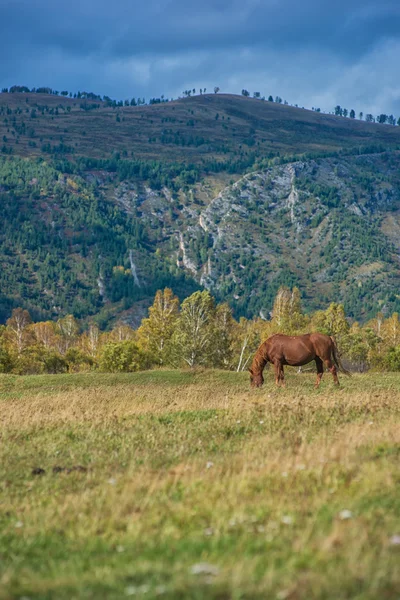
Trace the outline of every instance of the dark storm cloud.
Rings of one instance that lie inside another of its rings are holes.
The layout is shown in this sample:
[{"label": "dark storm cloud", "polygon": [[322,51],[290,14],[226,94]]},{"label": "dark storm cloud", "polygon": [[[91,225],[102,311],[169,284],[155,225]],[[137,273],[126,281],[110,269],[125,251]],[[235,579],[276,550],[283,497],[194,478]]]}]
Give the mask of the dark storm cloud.
[{"label": "dark storm cloud", "polygon": [[349,3],[343,0],[328,5],[320,0],[269,0],[265,1],[253,0],[205,0],[192,6],[187,0],[150,0],[146,2],[91,0],[60,2],[48,0],[3,0],[2,19],[2,38],[23,46],[27,44],[39,48],[57,48],[67,53],[77,54],[97,53],[115,57],[125,57],[138,52],[164,53],[206,48],[210,45],[219,48],[255,45],[294,47],[298,45],[331,47],[335,51],[357,54],[385,35],[397,35],[400,30],[400,9],[396,0],[378,5],[370,0]]},{"label": "dark storm cloud", "polygon": [[[375,92],[368,84],[368,64],[374,64],[376,58],[392,62],[392,70],[396,67],[398,46],[400,38],[400,6],[397,0],[376,3],[370,0],[338,1],[329,4],[318,0],[203,0],[194,4],[187,0],[150,0],[143,2],[129,0],[71,0],[67,3],[56,0],[0,0],[0,86],[8,86],[16,83],[72,89],[88,89],[120,97],[130,96],[134,88],[138,95],[177,94],[186,86],[219,85],[223,90],[240,92],[241,82],[261,88],[263,83],[276,85],[276,93],[287,94],[289,101],[312,103],[315,94],[331,103],[331,96],[345,84],[346,75],[356,69],[361,88],[352,92],[355,101],[357,95],[374,106],[381,89],[379,78],[372,83],[379,89]],[[397,84],[382,64],[382,85],[390,105],[398,103]],[[292,89],[284,77],[293,80]],[[363,88],[368,89],[368,98],[364,97]],[[365,69],[362,77],[357,67]]]}]

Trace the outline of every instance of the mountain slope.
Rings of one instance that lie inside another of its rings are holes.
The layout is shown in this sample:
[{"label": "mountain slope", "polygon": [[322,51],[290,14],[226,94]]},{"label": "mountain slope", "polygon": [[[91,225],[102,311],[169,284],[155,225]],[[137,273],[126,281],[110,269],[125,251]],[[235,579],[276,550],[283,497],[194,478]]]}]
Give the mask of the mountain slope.
[{"label": "mountain slope", "polygon": [[[399,267],[400,153],[394,153],[339,159],[323,159],[291,163],[248,174],[232,185],[228,186],[204,206],[200,187],[193,189],[176,220],[169,218],[171,200],[165,190],[158,193],[140,188],[131,190],[131,195],[125,190],[125,205],[140,213],[145,222],[158,233],[159,253],[176,259],[197,281],[234,306],[239,314],[268,314],[276,291],[281,284],[299,285],[308,306],[315,309],[335,299],[344,302],[350,315],[362,319],[383,308],[394,310],[399,307]],[[120,199],[121,188],[116,189],[116,198]]]},{"label": "mountain slope", "polygon": [[0,98],[0,138],[4,151],[26,156],[73,155],[106,158],[117,152],[124,156],[171,162],[177,160],[197,164],[214,160],[247,160],[251,158],[310,152],[335,151],[346,148],[382,145],[389,148],[400,145],[400,128],[389,125],[381,125],[316,112],[252,98],[221,94],[203,95],[165,103],[133,107],[109,107],[102,101],[94,102],[43,94],[1,93]]},{"label": "mountain slope", "polygon": [[[71,312],[82,318],[94,315],[102,325],[120,316],[137,325],[157,288],[168,286],[183,296],[204,285],[221,300],[228,300],[238,315],[268,314],[279,285],[299,285],[307,309],[317,309],[332,301],[342,301],[351,317],[365,319],[379,310],[399,310],[400,153],[395,150],[400,140],[400,127],[361,122],[251,99],[219,95],[197,97],[158,105],[112,109],[99,102],[97,108],[82,110],[75,100],[35,94],[0,94],[0,122],[6,139],[0,165],[0,263],[0,322],[8,317],[13,306],[27,306],[37,317],[48,318]],[[185,137],[190,129],[209,141],[199,144]],[[162,133],[167,126],[173,133]]]}]

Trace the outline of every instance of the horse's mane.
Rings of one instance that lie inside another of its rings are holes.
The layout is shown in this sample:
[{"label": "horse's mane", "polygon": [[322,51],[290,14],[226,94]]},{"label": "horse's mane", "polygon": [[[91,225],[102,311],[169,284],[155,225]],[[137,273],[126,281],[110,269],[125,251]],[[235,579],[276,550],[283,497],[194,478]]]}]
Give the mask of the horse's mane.
[{"label": "horse's mane", "polygon": [[[252,362],[251,369],[253,371],[262,371],[267,361],[266,355],[267,355],[266,349],[266,345],[270,338],[265,341],[260,345],[255,354]],[[276,334],[270,337],[274,337],[280,334]]]}]

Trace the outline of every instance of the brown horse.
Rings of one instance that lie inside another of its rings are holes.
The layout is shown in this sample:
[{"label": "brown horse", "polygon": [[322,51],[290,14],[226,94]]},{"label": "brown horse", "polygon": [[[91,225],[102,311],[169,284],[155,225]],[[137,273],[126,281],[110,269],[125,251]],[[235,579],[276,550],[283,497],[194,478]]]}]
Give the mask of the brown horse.
[{"label": "brown horse", "polygon": [[264,383],[263,370],[267,362],[273,363],[275,370],[275,381],[277,385],[285,386],[283,365],[295,366],[301,366],[315,360],[317,371],[316,387],[319,386],[324,370],[324,365],[332,374],[335,384],[339,385],[337,374],[337,368],[347,375],[351,375],[342,365],[334,337],[318,333],[313,333],[296,336],[289,336],[281,334],[275,334],[260,345],[255,355],[250,370],[250,380],[252,387],[260,387]]}]

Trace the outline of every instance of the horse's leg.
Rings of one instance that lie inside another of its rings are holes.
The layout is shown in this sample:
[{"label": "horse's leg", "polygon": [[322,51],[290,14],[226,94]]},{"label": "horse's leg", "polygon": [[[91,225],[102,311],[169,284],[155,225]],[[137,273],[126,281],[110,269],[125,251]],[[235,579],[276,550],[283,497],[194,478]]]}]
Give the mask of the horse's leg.
[{"label": "horse's leg", "polygon": [[332,375],[334,380],[334,382],[336,385],[340,385],[339,382],[337,375],[337,371],[336,367],[333,363],[330,358],[324,360],[326,367],[328,368]]},{"label": "horse's leg", "polygon": [[280,366],[280,378],[282,386],[283,387],[285,387],[286,386],[284,376],[284,369],[282,363]]},{"label": "horse's leg", "polygon": [[319,387],[323,374],[323,362],[321,358],[317,356],[316,356],[315,360],[317,371],[317,377],[315,385],[315,387]]},{"label": "horse's leg", "polygon": [[280,383],[280,372],[281,366],[278,360],[274,362],[275,378],[275,382],[278,387]]}]

